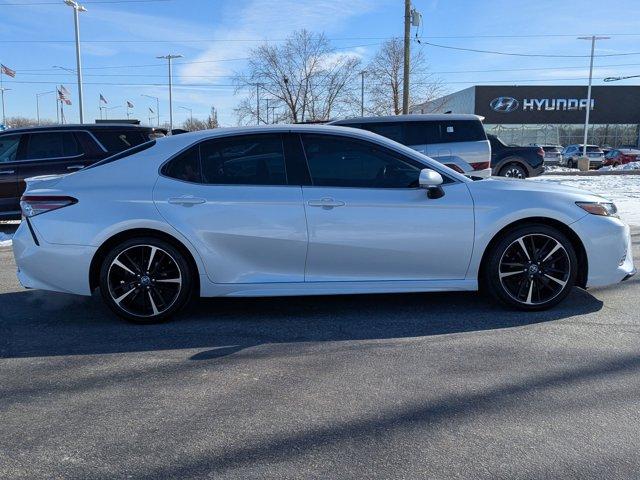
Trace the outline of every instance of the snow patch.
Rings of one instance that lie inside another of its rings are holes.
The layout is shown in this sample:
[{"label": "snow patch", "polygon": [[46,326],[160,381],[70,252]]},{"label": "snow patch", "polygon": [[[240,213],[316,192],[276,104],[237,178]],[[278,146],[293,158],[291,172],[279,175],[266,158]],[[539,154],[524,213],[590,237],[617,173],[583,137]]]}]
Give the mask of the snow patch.
[{"label": "snow patch", "polygon": [[614,167],[612,166],[605,166],[600,168],[599,170],[604,171],[636,170],[640,170],[640,161],[634,161],[636,162],[632,162]]},{"label": "snow patch", "polygon": [[618,208],[619,213],[622,220],[631,225],[640,226],[640,175],[610,175],[588,176],[559,176],[541,176],[528,179],[528,181],[540,181],[551,182],[587,190],[597,195],[601,196],[614,202]]},{"label": "snow patch", "polygon": [[12,244],[12,235],[1,232],[0,233],[0,247],[10,247]]},{"label": "snow patch", "polygon": [[552,172],[552,173],[559,172],[576,172],[580,171],[579,169],[560,166],[558,165],[552,165],[554,166],[549,166],[545,167],[545,173]]}]

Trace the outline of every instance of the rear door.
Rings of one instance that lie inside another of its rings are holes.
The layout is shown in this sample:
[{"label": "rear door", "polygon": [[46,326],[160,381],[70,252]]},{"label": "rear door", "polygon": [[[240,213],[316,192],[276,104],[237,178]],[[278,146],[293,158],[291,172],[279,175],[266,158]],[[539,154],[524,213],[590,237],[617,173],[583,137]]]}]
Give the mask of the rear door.
[{"label": "rear door", "polygon": [[188,149],[165,164],[154,189],[154,201],[163,217],[175,228],[188,238],[200,253],[210,281],[221,284],[234,283],[303,282],[307,243],[307,228],[300,184],[293,179],[293,171],[285,165],[284,151],[288,149],[286,136],[279,133],[268,133],[209,139]]},{"label": "rear door", "polygon": [[4,135],[0,136],[0,216],[19,214],[19,200],[17,174],[18,168],[17,155],[21,138],[21,135]]},{"label": "rear door", "polygon": [[21,148],[18,169],[18,194],[22,194],[26,188],[25,179],[33,176],[71,173],[85,167],[87,163],[87,157],[78,141],[74,132],[70,131],[50,131],[26,134],[24,144]]}]

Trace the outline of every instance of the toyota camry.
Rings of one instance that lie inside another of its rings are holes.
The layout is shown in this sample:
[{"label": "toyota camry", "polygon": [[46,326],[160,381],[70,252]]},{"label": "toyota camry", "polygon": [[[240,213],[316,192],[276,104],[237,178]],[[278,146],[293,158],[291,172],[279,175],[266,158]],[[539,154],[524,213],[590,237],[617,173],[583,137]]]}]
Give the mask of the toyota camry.
[{"label": "toyota camry", "polygon": [[24,287],[87,295],[98,289],[107,305],[122,318],[145,324],[170,318],[194,296],[270,296],[483,290],[508,306],[526,310],[548,309],[564,299],[575,285],[584,288],[615,284],[634,274],[629,227],[618,218],[615,204],[585,191],[526,180],[489,179],[474,181],[403,145],[362,130],[320,125],[283,126],[221,129],[179,135],[147,142],[72,174],[31,178],[21,202],[23,220],[13,240],[19,280]]}]

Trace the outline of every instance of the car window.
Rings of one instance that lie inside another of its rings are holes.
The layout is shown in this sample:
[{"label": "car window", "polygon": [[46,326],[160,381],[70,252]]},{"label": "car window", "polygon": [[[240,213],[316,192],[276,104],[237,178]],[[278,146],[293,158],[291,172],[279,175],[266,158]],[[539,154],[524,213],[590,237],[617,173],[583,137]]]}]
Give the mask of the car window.
[{"label": "car window", "polygon": [[81,153],[73,132],[48,132],[46,133],[34,133],[29,135],[25,156],[26,160],[37,159],[48,159],[72,157]]},{"label": "car window", "polygon": [[419,145],[441,143],[440,126],[439,122],[407,122],[405,128],[405,137],[406,145]]},{"label": "car window", "polygon": [[418,180],[420,169],[403,161],[372,143],[338,136],[308,134],[302,136],[305,152],[312,180],[314,186],[323,186],[369,188],[413,188],[418,186]]},{"label": "car window", "polygon": [[400,122],[390,122],[386,123],[382,122],[374,122],[370,123],[363,123],[361,128],[380,135],[400,143],[404,143],[404,124]]},{"label": "car window", "polygon": [[201,183],[202,181],[199,148],[198,144],[183,152],[174,158],[163,167],[162,173],[167,176],[180,180],[191,182]]},{"label": "car window", "polygon": [[15,160],[18,147],[20,139],[20,135],[7,135],[0,137],[0,163],[10,162]]},{"label": "car window", "polygon": [[266,134],[264,135],[253,135],[211,140],[206,141],[201,144],[200,150],[202,166],[202,175],[204,183],[213,184],[242,185],[283,185],[287,184],[282,138],[280,134]]},{"label": "car window", "polygon": [[105,148],[111,153],[117,153],[149,141],[150,137],[148,133],[144,133],[136,130],[95,130],[91,132]]},{"label": "car window", "polygon": [[449,121],[441,122],[440,128],[441,136],[441,141],[445,143],[454,142],[464,142],[486,140],[486,135],[481,122],[479,121],[458,120],[456,121]]}]

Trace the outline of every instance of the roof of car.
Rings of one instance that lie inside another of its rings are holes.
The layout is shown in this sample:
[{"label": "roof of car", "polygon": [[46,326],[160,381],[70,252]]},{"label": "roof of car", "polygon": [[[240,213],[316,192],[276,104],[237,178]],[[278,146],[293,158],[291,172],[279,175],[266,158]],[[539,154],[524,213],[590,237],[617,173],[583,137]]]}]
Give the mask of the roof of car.
[{"label": "roof of car", "polygon": [[54,125],[35,126],[16,128],[11,128],[1,131],[0,135],[8,134],[37,132],[48,131],[65,131],[88,130],[92,131],[101,130],[121,130],[125,129],[130,130],[141,130],[148,131],[153,130],[153,127],[119,123],[107,124],[101,123],[103,124],[76,124]]},{"label": "roof of car", "polygon": [[357,117],[332,121],[330,124],[334,125],[359,123],[399,122],[428,121],[445,121],[468,120],[483,120],[484,117],[472,114],[408,114],[406,115],[385,116],[367,117]]}]

